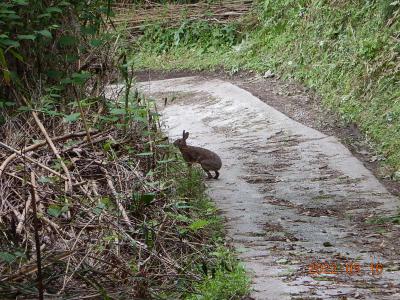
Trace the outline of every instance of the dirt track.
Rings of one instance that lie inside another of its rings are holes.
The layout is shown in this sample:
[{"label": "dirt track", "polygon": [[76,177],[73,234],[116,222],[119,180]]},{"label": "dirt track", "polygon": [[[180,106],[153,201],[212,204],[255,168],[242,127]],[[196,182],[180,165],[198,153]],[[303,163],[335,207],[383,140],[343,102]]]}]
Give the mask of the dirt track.
[{"label": "dirt track", "polygon": [[[142,83],[143,90],[159,99],[166,96],[170,102],[162,111],[167,133],[173,139],[181,135],[183,129],[190,131],[189,144],[206,147],[219,153],[224,163],[220,180],[208,182],[209,192],[227,219],[228,234],[248,269],[253,272],[253,298],[261,299],[400,299],[400,251],[398,247],[399,227],[394,225],[368,225],[365,220],[395,212],[399,202],[336,138],[300,124],[264,103],[248,92],[228,82],[216,79],[190,77]],[[371,266],[379,266],[378,262],[384,266],[381,274],[371,274]],[[313,270],[313,266],[320,266],[324,261],[329,263],[325,269]],[[319,274],[309,274],[312,270]]]}]

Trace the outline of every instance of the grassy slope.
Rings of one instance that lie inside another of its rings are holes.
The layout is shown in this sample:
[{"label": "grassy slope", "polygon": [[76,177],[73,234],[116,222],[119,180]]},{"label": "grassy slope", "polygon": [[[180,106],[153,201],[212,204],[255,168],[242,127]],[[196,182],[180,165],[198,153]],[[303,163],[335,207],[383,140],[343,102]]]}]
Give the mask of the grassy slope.
[{"label": "grassy slope", "polygon": [[[142,43],[133,57],[137,69],[149,68],[158,69],[212,69],[222,66],[230,73],[243,69],[263,72],[270,69],[281,74],[285,77],[298,80],[313,88],[321,95],[326,106],[336,112],[346,121],[358,124],[380,153],[384,155],[389,172],[400,179],[400,99],[399,45],[400,15],[393,19],[393,12],[400,6],[390,6],[391,1],[354,1],[290,0],[274,1],[264,0],[259,11],[259,25],[255,27],[247,26],[242,43],[233,47],[225,44],[209,48],[200,43],[174,45],[157,52],[147,44]],[[143,39],[151,40],[150,34]]]}]

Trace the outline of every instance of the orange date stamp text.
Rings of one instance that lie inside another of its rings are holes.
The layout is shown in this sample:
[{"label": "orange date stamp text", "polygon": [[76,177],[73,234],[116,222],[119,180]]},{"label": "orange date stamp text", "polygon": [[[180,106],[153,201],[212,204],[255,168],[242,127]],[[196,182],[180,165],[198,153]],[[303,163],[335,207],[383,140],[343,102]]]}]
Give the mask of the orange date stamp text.
[{"label": "orange date stamp text", "polygon": [[373,261],[369,264],[364,265],[364,268],[360,263],[350,260],[345,261],[347,262],[329,261],[315,261],[309,264],[308,265],[308,275],[315,275],[328,274],[333,275],[344,272],[348,275],[352,276],[353,275],[361,275],[367,272],[371,275],[376,276],[380,276],[383,272],[383,265],[379,261],[375,262]]}]

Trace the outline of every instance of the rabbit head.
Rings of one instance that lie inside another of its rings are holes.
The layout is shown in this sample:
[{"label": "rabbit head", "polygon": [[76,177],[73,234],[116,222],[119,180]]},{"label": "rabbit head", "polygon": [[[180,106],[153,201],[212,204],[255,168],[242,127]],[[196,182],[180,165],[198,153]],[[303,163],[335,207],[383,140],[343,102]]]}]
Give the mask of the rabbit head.
[{"label": "rabbit head", "polygon": [[189,132],[185,132],[185,130],[183,130],[183,135],[181,139],[179,139],[175,140],[173,144],[179,148],[184,147],[186,147],[187,146],[186,141],[189,135]]}]

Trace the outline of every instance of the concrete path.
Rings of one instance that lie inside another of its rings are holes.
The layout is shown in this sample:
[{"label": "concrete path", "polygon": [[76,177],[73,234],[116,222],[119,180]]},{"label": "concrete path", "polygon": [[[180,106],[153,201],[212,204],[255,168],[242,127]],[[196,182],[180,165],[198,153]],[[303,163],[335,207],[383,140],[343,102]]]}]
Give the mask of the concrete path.
[{"label": "concrete path", "polygon": [[253,278],[253,298],[261,299],[400,299],[399,244],[394,242],[399,226],[384,227],[376,225],[369,225],[364,221],[395,213],[399,203],[362,164],[337,139],[305,126],[291,119],[261,101],[248,92],[230,83],[219,80],[209,80],[198,77],[188,77],[141,83],[141,90],[159,100],[167,96],[168,105],[160,108],[166,131],[172,140],[181,136],[183,129],[191,133],[187,144],[209,148],[221,156],[223,163],[219,180],[207,181],[210,195],[226,217],[228,234]]}]

